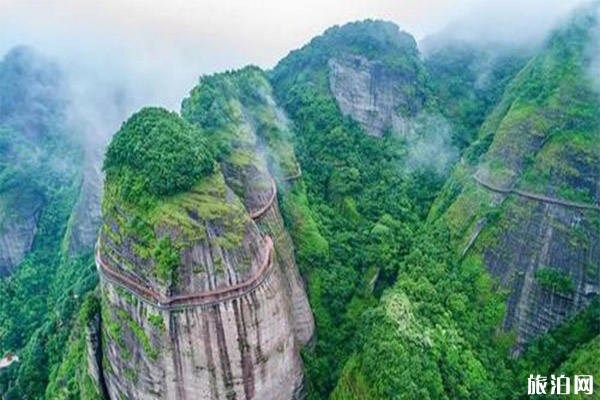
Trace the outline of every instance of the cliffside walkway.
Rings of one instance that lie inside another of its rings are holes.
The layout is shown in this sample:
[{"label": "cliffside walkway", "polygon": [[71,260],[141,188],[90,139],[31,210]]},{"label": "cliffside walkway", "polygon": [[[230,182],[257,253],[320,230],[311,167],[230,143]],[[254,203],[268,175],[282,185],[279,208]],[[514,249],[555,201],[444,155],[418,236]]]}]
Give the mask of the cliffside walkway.
[{"label": "cliffside walkway", "polygon": [[263,283],[265,279],[269,276],[273,268],[273,242],[270,236],[265,236],[266,244],[266,256],[255,275],[243,283],[220,289],[209,291],[177,295],[168,297],[152,288],[140,283],[133,279],[125,275],[111,266],[104,260],[100,257],[99,248],[96,252],[96,263],[100,276],[109,282],[127,291],[140,301],[162,310],[178,310],[203,306],[209,306],[235,298],[240,297],[254,290]]},{"label": "cliffside walkway", "polygon": [[484,181],[475,174],[472,176],[478,184],[487,189],[498,193],[507,194],[515,194],[527,198],[538,201],[570,207],[574,208],[591,210],[600,211],[600,205],[594,204],[587,204],[564,200],[541,195],[517,189],[507,188],[499,188]]},{"label": "cliffside walkway", "polygon": [[291,181],[299,179],[302,175],[302,171],[300,165],[301,164],[296,164],[296,166],[297,172],[291,175],[283,177],[283,180],[288,181],[288,182]]},{"label": "cliffside walkway", "polygon": [[272,193],[267,203],[262,207],[259,210],[255,211],[249,213],[251,218],[251,219],[255,220],[258,219],[264,215],[268,209],[272,206],[275,199],[277,195],[277,188],[274,180],[271,178]]}]

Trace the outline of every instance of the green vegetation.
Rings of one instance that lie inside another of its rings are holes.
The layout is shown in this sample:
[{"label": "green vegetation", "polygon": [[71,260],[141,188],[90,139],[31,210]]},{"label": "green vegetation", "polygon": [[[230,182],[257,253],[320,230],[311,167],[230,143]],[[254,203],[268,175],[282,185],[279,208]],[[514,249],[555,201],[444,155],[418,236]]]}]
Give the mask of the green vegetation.
[{"label": "green vegetation", "polygon": [[175,273],[176,269],[179,264],[179,254],[173,247],[169,238],[165,237],[160,239],[154,250],[153,258],[157,265],[155,273],[158,279],[162,281],[174,281],[176,277]]},{"label": "green vegetation", "polygon": [[[495,50],[464,44],[445,44],[421,60],[414,39],[391,24],[373,20],[332,28],[300,50],[294,51],[267,74],[255,67],[203,77],[182,104],[182,117],[159,108],[145,108],[125,122],[108,147],[104,168],[106,180],[102,205],[104,239],[130,246],[136,257],[155,260],[155,269],[146,271],[167,287],[177,285],[180,255],[187,246],[207,238],[207,221],[219,225],[212,243],[231,250],[241,245],[250,220],[244,206],[228,188],[243,198],[250,189],[266,190],[264,179],[251,179],[268,169],[277,177],[279,204],[295,244],[297,262],[304,277],[317,328],[315,345],[302,350],[309,399],[521,399],[529,374],[600,374],[600,306],[596,298],[588,307],[523,348],[517,328],[501,329],[504,319],[514,313],[508,290],[525,275],[522,268],[495,264],[510,251],[527,258],[528,234],[553,238],[543,252],[550,254],[564,244],[569,260],[568,273],[551,264],[537,268],[535,280],[546,296],[560,295],[561,301],[581,294],[574,290],[597,278],[600,270],[593,245],[600,227],[596,213],[556,213],[542,203],[525,200],[515,195],[500,197],[472,180],[478,170],[493,184],[589,203],[597,202],[599,94],[590,89],[588,45],[599,21],[582,11],[529,55],[511,48]],[[11,88],[0,74],[1,103],[0,154],[0,234],[13,214],[22,219],[32,210],[36,211],[34,244],[14,274],[0,281],[0,354],[15,350],[22,362],[0,373],[2,399],[99,399],[99,391],[87,371],[86,333],[100,317],[103,337],[115,343],[123,361],[135,357],[129,343],[141,347],[148,358],[157,361],[167,326],[162,314],[144,313],[139,318],[89,294],[97,285],[92,254],[67,254],[68,225],[80,187],[81,150],[64,133],[63,101],[25,95],[23,116],[8,100]],[[449,178],[427,169],[407,167],[407,141],[388,131],[382,138],[369,137],[358,123],[342,115],[328,87],[328,63],[333,57],[363,56],[406,82],[400,89],[410,102],[397,113],[417,121],[420,111],[442,113],[452,124],[454,142],[464,154]],[[11,80],[21,79],[21,69],[2,64]],[[55,79],[32,74],[24,82],[48,79],[50,89]],[[137,380],[135,369],[124,368],[124,379]],[[223,259],[215,259],[215,272],[225,273]],[[518,337],[521,358],[510,357]],[[124,302],[139,303],[123,291]],[[292,123],[288,122],[276,104],[283,106]],[[301,179],[285,180],[300,170]],[[266,164],[257,154],[264,150]]]},{"label": "green vegetation", "polygon": [[398,26],[390,22],[367,20],[361,22],[351,23],[330,28],[322,35],[315,38],[301,49],[293,51],[279,63],[270,76],[276,91],[280,93],[298,92],[304,89],[303,85],[312,82],[312,89],[318,91],[318,95],[328,95],[328,88],[326,64],[332,58],[350,55],[358,55],[379,62],[388,71],[403,77],[409,77],[404,88],[408,97],[412,100],[411,107],[427,100],[425,84],[426,74],[425,69],[419,58],[418,50],[414,38],[406,32],[399,30]]},{"label": "green vegetation", "polygon": [[189,246],[206,238],[205,221],[215,221],[224,228],[221,236],[215,238],[221,245],[229,248],[240,245],[248,218],[241,203],[226,199],[227,189],[221,174],[216,168],[211,149],[205,143],[204,134],[175,114],[162,109],[146,108],[133,115],[117,133],[109,146],[105,163],[106,178],[102,209],[105,220],[117,222],[117,224],[105,223],[102,228],[104,233],[116,243],[131,242],[135,255],[147,259],[151,258],[156,262],[152,273],[159,282],[168,286],[177,283],[177,271],[180,261],[180,253]]},{"label": "green vegetation", "polygon": [[[201,179],[189,190],[172,196],[168,196],[148,202],[146,207],[127,204],[119,195],[119,191],[112,182],[107,182],[105,189],[102,208],[105,219],[119,222],[115,228],[106,222],[102,228],[110,238],[118,243],[124,241],[132,241],[134,252],[140,257],[154,259],[156,267],[151,273],[164,285],[176,284],[180,253],[198,241],[206,239],[206,230],[205,221],[215,222],[223,227],[222,233],[212,239],[220,245],[227,248],[233,248],[241,244],[249,218],[243,206],[239,201],[226,198],[227,191],[223,176],[216,172]],[[159,236],[157,232],[168,228],[174,236]],[[130,220],[125,220],[120,213],[126,214]]]},{"label": "green vegetation", "polygon": [[201,77],[199,83],[182,103],[182,116],[192,123],[200,127],[209,139],[217,158],[226,172],[227,183],[237,195],[243,199],[252,192],[270,189],[270,183],[266,186],[263,177],[268,168],[278,180],[295,175],[298,171],[298,164],[295,157],[292,142],[293,135],[285,119],[274,101],[271,87],[265,75],[259,68],[250,66],[240,70]]},{"label": "green vegetation", "polygon": [[560,293],[568,294],[573,292],[574,288],[572,278],[567,274],[559,270],[550,268],[539,268],[536,272],[536,279],[539,285],[546,290],[552,291],[556,291]]},{"label": "green vegetation", "polygon": [[88,363],[87,344],[87,333],[90,327],[99,316],[100,310],[100,303],[99,299],[90,293],[88,293],[79,313],[76,323],[69,339],[67,349],[64,358],[59,367],[55,368],[52,372],[49,383],[45,393],[46,398],[50,399],[65,400],[102,400],[101,392],[90,375],[87,367]]},{"label": "green vegetation", "polygon": [[[284,179],[298,173],[299,164],[296,158],[293,146],[294,133],[274,101],[271,86],[264,73],[256,67],[247,67],[237,71],[202,77],[182,105],[182,115],[187,119],[201,128],[214,144],[214,151],[227,173],[227,184],[242,198],[252,189],[265,190],[263,180],[250,178],[262,175],[268,165],[270,171],[282,185],[278,191],[283,214],[289,226],[293,226],[292,234],[299,245],[299,257],[312,262],[325,259],[329,250],[327,241],[323,237],[312,214],[306,194],[306,188],[302,180],[287,183]],[[264,154],[267,166],[258,158]],[[246,179],[243,185],[240,179]]]},{"label": "green vegetation", "polygon": [[[532,341],[524,355],[517,360],[513,360],[517,378],[516,382],[525,382],[530,374],[548,376],[552,374],[564,374],[571,376],[578,374],[594,374],[594,382],[600,370],[598,359],[600,323],[600,301],[596,298],[582,312],[566,321],[561,325],[547,334]],[[520,396],[525,397],[526,386],[514,386],[519,388],[517,392]]]},{"label": "green vegetation", "polygon": [[[283,197],[281,204],[283,216],[287,226],[292,227],[291,232],[295,243],[297,243],[297,257],[302,261],[299,266],[304,267],[321,262],[327,258],[329,251],[329,245],[327,241],[320,233],[319,227],[312,214],[306,193],[306,188],[303,181],[299,181],[288,190]],[[302,270],[303,273],[309,272]]]},{"label": "green vegetation", "polygon": [[[501,238],[534,213],[535,203],[523,205],[513,195],[498,206],[492,193],[473,182],[474,164],[482,160],[493,183],[503,187],[520,178],[520,185],[530,188],[536,182],[539,194],[553,187],[571,199],[591,194],[598,163],[595,148],[590,141],[598,120],[597,96],[590,91],[582,60],[592,23],[589,18],[578,15],[575,22],[553,34],[546,46],[525,65],[523,53],[509,52],[494,61],[488,86],[476,86],[479,59],[494,55],[471,53],[471,49],[455,49],[427,60],[429,73],[436,74],[432,86],[443,112],[453,123],[455,143],[464,148],[465,160],[458,165],[430,210],[431,200],[439,186],[435,176],[419,170],[414,174],[398,171],[404,156],[402,145],[389,136],[377,141],[365,136],[360,127],[342,117],[328,91],[326,61],[333,55],[370,53],[379,43],[358,51],[354,45],[351,25],[339,28],[350,45],[339,44],[327,33],[283,60],[271,74],[277,96],[296,125],[295,149],[303,168],[308,203],[319,231],[328,244],[329,253],[308,259],[301,254],[315,246],[291,227],[298,249],[300,266],[308,278],[308,290],[319,333],[314,349],[303,352],[308,377],[309,399],[355,399],[438,398],[487,399],[512,398],[515,387],[523,388],[522,374],[528,368],[509,358],[516,334],[497,331],[505,316],[506,295],[484,265],[484,251],[496,251]],[[571,280],[553,270],[539,269],[537,283],[552,290],[568,294],[574,289]],[[574,353],[577,344],[590,340],[576,335],[569,350],[563,353],[561,363],[569,357],[591,365],[586,358]],[[590,220],[581,229],[571,229],[578,246],[588,246]],[[372,293],[368,285],[374,269],[380,271]],[[462,258],[463,251],[474,236],[478,238],[473,249]],[[588,193],[569,193],[572,187],[589,188]],[[558,365],[543,371],[551,373]],[[425,100],[431,108],[434,100]]]},{"label": "green vegetation", "polygon": [[[332,29],[280,62],[271,75],[275,91],[295,125],[295,150],[301,165],[306,186],[306,195],[294,188],[283,196],[283,208],[294,239],[298,246],[297,255],[300,267],[307,277],[309,297],[317,325],[317,339],[314,349],[304,351],[310,399],[326,398],[334,388],[345,364],[361,340],[355,333],[362,325],[362,314],[377,303],[378,296],[385,287],[393,283],[402,258],[406,255],[419,222],[425,215],[442,178],[427,171],[404,172],[402,168],[406,153],[402,141],[389,135],[381,139],[370,138],[357,123],[343,117],[329,92],[326,77],[328,59],[334,55],[357,54],[378,60],[397,73],[408,74],[414,78],[406,85],[414,85],[413,101],[425,101],[425,89],[421,81],[423,72],[413,39],[392,25],[378,22],[366,22]],[[392,59],[397,59],[397,64],[387,64]],[[304,218],[309,212],[313,218]]]},{"label": "green vegetation", "polygon": [[158,314],[160,315],[152,315],[148,316],[148,319],[151,324],[157,329],[162,332],[166,329],[162,315]]},{"label": "green vegetation", "polygon": [[[0,234],[10,233],[10,225],[32,230],[33,236],[32,246],[10,276],[0,279],[0,355],[10,351],[20,356],[20,362],[9,369],[0,371],[0,391],[4,400],[18,400],[26,398],[43,398],[46,387],[65,358],[71,332],[78,325],[77,316],[86,294],[98,284],[92,254],[88,251],[81,254],[68,254],[65,244],[69,239],[67,227],[81,186],[82,150],[74,139],[77,135],[71,127],[67,128],[64,83],[59,69],[27,47],[10,51],[0,63],[0,163]],[[11,239],[20,240],[13,231]],[[28,221],[33,217],[33,224],[27,228]]]},{"label": "green vegetation", "polygon": [[107,182],[117,186],[123,199],[132,204],[145,204],[149,196],[158,197],[172,195],[189,189],[202,177],[212,173],[214,166],[213,158],[202,136],[190,125],[175,114],[159,108],[145,108],[132,116],[115,135],[107,149],[104,167]]},{"label": "green vegetation", "polygon": [[154,347],[144,329],[140,324],[131,317],[132,316],[122,309],[118,309],[116,313],[117,317],[117,321],[125,323],[125,326],[127,326],[137,340],[148,357],[152,360],[156,360],[159,354],[159,350]]},{"label": "green vegetation", "polygon": [[505,87],[522,67],[528,56],[527,52],[509,47],[503,49],[500,44],[489,48],[467,42],[448,41],[442,38],[435,37],[428,40],[432,43],[427,46],[431,48],[426,54],[425,63],[433,91],[436,95],[439,106],[443,114],[453,125],[453,140],[460,149],[466,148],[476,139],[479,128],[503,94]]},{"label": "green vegetation", "polygon": [[416,241],[410,253],[401,264],[397,284],[384,295],[379,306],[367,312],[363,317],[358,350],[347,372],[363,378],[352,387],[347,386],[348,376],[342,376],[332,398],[347,399],[361,398],[361,393],[368,393],[370,399],[418,398],[497,399],[510,382],[511,372],[504,357],[511,342],[509,337],[496,332],[504,314],[504,297],[494,291],[493,284],[480,259],[470,258],[460,264],[451,255],[447,231],[433,231],[422,235]]}]

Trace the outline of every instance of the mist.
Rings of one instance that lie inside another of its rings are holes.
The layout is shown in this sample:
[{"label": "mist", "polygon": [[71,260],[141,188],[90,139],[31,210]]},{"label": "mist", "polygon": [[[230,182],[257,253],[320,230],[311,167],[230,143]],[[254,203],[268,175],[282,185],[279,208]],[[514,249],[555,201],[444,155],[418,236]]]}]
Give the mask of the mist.
[{"label": "mist", "polygon": [[391,20],[420,40],[437,32],[523,42],[538,40],[573,8],[581,4],[582,0],[535,0],[521,1],[429,0],[425,1],[363,0],[348,2],[342,0],[308,1],[271,0],[261,1],[209,0],[195,1],[177,0],[152,2],[137,0],[95,2],[75,0],[4,0],[0,5],[0,53],[4,54],[15,45],[29,45],[49,58],[57,61],[67,77],[71,90],[71,120],[83,130],[82,135],[92,147],[102,146],[128,116],[143,105],[159,105],[178,112],[181,101],[202,75],[254,64],[269,69],[291,50],[301,46],[330,26],[367,18]]},{"label": "mist", "polygon": [[423,114],[411,121],[406,133],[402,139],[405,143],[404,147],[407,152],[407,156],[404,162],[403,169],[409,172],[420,170],[426,170],[434,173],[440,176],[444,175],[459,157],[459,151],[452,142],[452,129],[449,123],[443,116],[437,115]]}]

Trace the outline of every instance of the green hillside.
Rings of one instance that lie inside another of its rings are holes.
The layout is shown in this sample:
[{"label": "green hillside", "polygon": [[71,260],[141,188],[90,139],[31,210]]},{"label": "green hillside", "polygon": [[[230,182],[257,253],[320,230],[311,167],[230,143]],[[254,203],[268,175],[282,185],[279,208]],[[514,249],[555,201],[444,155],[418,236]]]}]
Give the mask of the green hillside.
[{"label": "green hillside", "polygon": [[[588,304],[590,299],[582,288],[596,279],[600,268],[594,242],[598,241],[598,212],[540,202],[520,195],[505,195],[490,190],[475,181],[474,173],[486,183],[502,188],[513,188],[558,199],[578,201],[592,206],[596,200],[599,168],[597,130],[599,120],[598,93],[593,91],[588,72],[590,48],[593,44],[598,22],[590,11],[582,11],[554,33],[507,86],[506,90],[480,127],[477,140],[465,150],[462,162],[458,164],[434,203],[427,220],[410,252],[401,265],[396,284],[384,296],[380,305],[365,315],[359,349],[348,363],[332,397],[338,399],[361,398],[387,399],[392,398],[515,398],[527,388],[523,376],[532,372],[550,375],[563,361],[570,365],[577,362],[582,371],[594,371],[593,361],[575,353],[569,358],[568,354],[592,339],[596,324],[580,327],[579,341],[567,348],[550,367],[525,353],[531,364],[515,364],[509,356],[512,351],[523,352],[526,341],[558,325],[565,314],[578,312],[577,303]],[[542,308],[549,302],[552,319],[541,319]],[[530,351],[538,356],[543,355],[534,346]],[[517,315],[528,315],[529,321],[521,319]]]}]

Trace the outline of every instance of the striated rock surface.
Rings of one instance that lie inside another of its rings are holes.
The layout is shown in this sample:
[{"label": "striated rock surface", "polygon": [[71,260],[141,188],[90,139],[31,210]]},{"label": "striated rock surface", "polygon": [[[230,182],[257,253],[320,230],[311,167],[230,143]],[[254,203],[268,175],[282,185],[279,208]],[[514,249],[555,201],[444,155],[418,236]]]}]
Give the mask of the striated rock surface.
[{"label": "striated rock surface", "polygon": [[368,135],[380,137],[388,130],[404,133],[407,128],[405,123],[424,109],[428,100],[425,81],[425,72],[416,43],[413,37],[393,23],[377,20],[367,20],[330,28],[299,50],[293,51],[279,63],[269,76],[273,85],[280,94],[285,93],[285,97],[297,95],[300,87],[305,95],[331,95],[344,116],[348,116],[362,125]]},{"label": "striated rock surface", "polygon": [[0,277],[10,275],[13,270],[23,259],[32,246],[35,235],[40,210],[44,203],[42,198],[35,198],[29,205],[28,209],[21,209],[15,205],[6,205],[0,204]]},{"label": "striated rock surface", "polygon": [[[97,261],[101,275],[102,292],[103,370],[110,398],[153,399],[292,399],[301,396],[303,373],[294,331],[290,297],[271,236],[260,231],[237,196],[227,185],[220,171],[205,170],[203,176],[189,188],[167,197],[162,197],[148,209],[122,200],[112,174],[107,173],[103,206],[103,222],[98,249]],[[164,126],[166,120],[179,118],[165,111],[155,123],[138,120],[148,134],[157,135],[151,127]]]},{"label": "striated rock surface", "polygon": [[101,162],[103,152],[100,147],[93,150],[87,148],[85,156],[85,169],[83,173],[82,182],[78,199],[72,214],[69,226],[69,253],[75,255],[92,250],[97,238],[97,234],[101,221],[101,214],[100,207],[102,191],[102,183]]},{"label": "striated rock surface", "polygon": [[[593,221],[595,217],[593,211],[584,211],[523,199],[517,199],[506,216],[505,227],[499,235],[496,243],[486,249],[482,249],[485,264],[491,273],[498,278],[502,288],[508,291],[507,312],[503,326],[506,331],[517,330],[516,350],[521,351],[529,340],[545,332],[590,303],[594,296],[600,293],[600,286],[598,282],[600,267],[600,237]],[[540,280],[540,271],[556,271],[556,277],[564,277],[565,286],[549,286]],[[531,217],[523,218],[524,213]]]},{"label": "striated rock surface", "polygon": [[331,59],[328,64],[329,87],[343,114],[351,117],[362,125],[369,134],[376,136],[382,136],[386,130],[402,133],[406,131],[406,122],[400,110],[406,109],[411,114],[418,112],[421,105],[414,101],[411,95],[404,92],[404,87],[414,78],[391,72],[380,62],[372,61],[360,56],[347,56],[349,57]]},{"label": "striated rock surface", "polygon": [[[208,136],[228,137],[229,153],[223,156],[221,163],[225,180],[244,201],[244,206],[261,231],[268,233],[274,240],[277,260],[283,276],[283,285],[291,301],[289,305],[296,338],[300,344],[307,344],[314,335],[314,322],[302,280],[296,265],[292,240],[284,225],[278,206],[276,179],[285,184],[286,178],[297,173],[298,167],[291,144],[291,132],[287,118],[274,101],[271,88],[263,73],[257,68],[250,67],[239,71],[202,78],[199,86],[193,89],[189,98],[184,101],[182,114],[189,120],[207,131]],[[219,97],[215,104],[223,104],[222,108],[210,110],[212,118],[220,118],[220,122],[215,124],[205,118],[208,111],[202,97],[215,94],[210,90],[218,90]]]},{"label": "striated rock surface", "polygon": [[[600,292],[600,238],[598,198],[600,182],[600,152],[597,145],[600,97],[589,82],[589,49],[597,40],[598,21],[593,17],[584,13],[575,16],[571,23],[553,33],[543,49],[525,66],[508,86],[505,94],[481,127],[479,137],[470,148],[446,184],[446,189],[432,209],[429,219],[439,221],[448,227],[455,241],[456,251],[469,263],[482,263],[497,281],[498,289],[507,293],[506,309],[503,330],[516,333],[515,354],[521,353],[531,339],[554,328],[589,304]],[[529,85],[538,84],[543,84],[533,91]],[[557,62],[557,54],[567,54]]]}]

